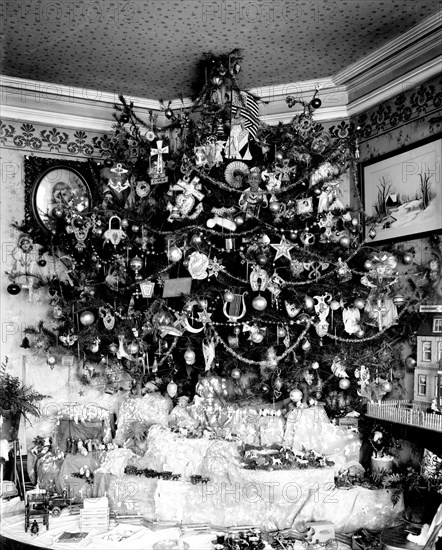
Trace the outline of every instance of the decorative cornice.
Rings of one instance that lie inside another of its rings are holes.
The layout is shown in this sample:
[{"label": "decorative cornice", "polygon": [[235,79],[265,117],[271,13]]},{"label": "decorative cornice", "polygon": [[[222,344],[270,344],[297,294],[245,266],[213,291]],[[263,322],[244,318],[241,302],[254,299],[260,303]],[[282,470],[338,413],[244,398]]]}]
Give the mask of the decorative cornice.
[{"label": "decorative cornice", "polygon": [[[408,62],[411,62],[409,51],[411,46],[420,43],[430,35],[432,35],[432,42],[434,46],[438,46],[440,52],[440,40],[438,33],[441,28],[441,19],[440,12],[431,16],[394,39],[350,65],[335,75],[334,80],[337,84],[345,85],[354,79],[360,78],[363,73],[376,67],[378,72],[382,72],[382,67],[389,58],[407,49]],[[422,52],[418,48],[414,48],[413,54],[418,60]]]},{"label": "decorative cornice", "polygon": [[[315,112],[315,119],[321,122],[347,118],[363,111],[429,79],[442,70],[442,58],[439,53],[440,45],[437,32],[441,27],[440,16],[434,15],[348,67],[334,76],[315,80],[255,88],[250,91],[263,99],[260,105],[260,119],[269,125],[290,121],[299,110],[299,106],[289,110],[285,100],[289,95],[308,102],[317,90],[323,106]],[[0,76],[0,85],[2,104],[1,119],[21,121],[37,124],[53,125],[106,133],[112,129],[114,104],[119,102],[117,94],[4,76]],[[163,126],[168,124],[159,101],[138,97],[126,97],[127,101],[132,101],[140,118],[147,121],[150,110],[158,114],[157,125]],[[171,104],[171,108],[189,107],[192,103],[188,97],[182,100],[175,99]]]}]

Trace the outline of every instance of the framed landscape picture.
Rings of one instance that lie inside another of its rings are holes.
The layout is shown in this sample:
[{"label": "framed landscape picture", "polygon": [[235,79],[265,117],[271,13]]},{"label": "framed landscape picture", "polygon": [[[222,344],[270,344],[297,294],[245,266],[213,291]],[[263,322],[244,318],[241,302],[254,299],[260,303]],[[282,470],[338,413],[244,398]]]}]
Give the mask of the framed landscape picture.
[{"label": "framed landscape picture", "polygon": [[367,241],[375,242],[410,240],[442,231],[442,137],[439,135],[403,148],[398,151],[361,163],[360,168],[360,181],[365,214],[364,230]]}]

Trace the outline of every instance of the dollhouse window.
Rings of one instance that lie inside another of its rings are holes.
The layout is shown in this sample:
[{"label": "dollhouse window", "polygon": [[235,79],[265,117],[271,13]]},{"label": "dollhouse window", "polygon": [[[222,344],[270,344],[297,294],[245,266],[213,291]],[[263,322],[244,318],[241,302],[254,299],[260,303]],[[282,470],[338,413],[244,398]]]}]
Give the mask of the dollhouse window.
[{"label": "dollhouse window", "polygon": [[431,361],[431,342],[429,341],[424,341],[422,344],[422,361],[427,361],[427,362]]},{"label": "dollhouse window", "polygon": [[434,379],[434,397],[438,397],[438,393],[437,389],[438,385],[438,379],[439,381],[439,396],[442,396],[442,378],[438,377],[440,376],[435,376]]},{"label": "dollhouse window", "polygon": [[433,332],[438,333],[442,333],[442,318],[434,318],[433,321]]},{"label": "dollhouse window", "polygon": [[437,361],[441,361],[442,359],[442,340],[437,343]]},{"label": "dollhouse window", "polygon": [[418,378],[418,395],[422,395],[425,396],[427,391],[427,375],[419,375]]}]

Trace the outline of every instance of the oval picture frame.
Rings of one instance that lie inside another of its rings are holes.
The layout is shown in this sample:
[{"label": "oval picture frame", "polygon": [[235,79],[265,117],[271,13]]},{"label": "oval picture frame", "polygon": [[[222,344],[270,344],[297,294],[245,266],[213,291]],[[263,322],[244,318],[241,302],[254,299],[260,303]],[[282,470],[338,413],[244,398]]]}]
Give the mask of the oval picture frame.
[{"label": "oval picture frame", "polygon": [[41,229],[46,232],[51,232],[55,225],[55,212],[76,209],[79,213],[90,208],[92,198],[90,188],[85,178],[78,170],[73,167],[62,164],[55,164],[42,172],[36,177],[32,186],[31,195],[31,208],[33,216]]}]

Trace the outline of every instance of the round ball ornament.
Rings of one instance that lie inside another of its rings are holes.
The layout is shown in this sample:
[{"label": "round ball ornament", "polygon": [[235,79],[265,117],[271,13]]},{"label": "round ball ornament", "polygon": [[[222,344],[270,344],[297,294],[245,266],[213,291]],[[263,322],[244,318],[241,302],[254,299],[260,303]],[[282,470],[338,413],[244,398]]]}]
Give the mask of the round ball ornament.
[{"label": "round ball ornament", "polygon": [[89,326],[93,324],[95,320],[95,316],[93,312],[89,311],[83,311],[80,315],[79,319],[81,324],[84,326]]},{"label": "round ball ornament", "polygon": [[306,313],[302,313],[296,318],[296,322],[298,325],[307,324],[311,319],[310,315],[309,315]]},{"label": "round ball ornament", "polygon": [[109,351],[114,354],[118,351],[118,345],[115,343],[111,343],[108,347]]},{"label": "round ball ornament", "polygon": [[391,383],[392,382],[387,381],[383,383],[382,383],[381,387],[382,391],[387,392],[385,393],[389,393],[392,391],[393,387]]},{"label": "round ball ornament", "polygon": [[226,291],[224,294],[224,298],[225,302],[231,303],[232,302],[235,300],[235,296],[233,292],[231,291]]},{"label": "round ball ornament", "polygon": [[139,350],[139,344],[136,342],[134,341],[129,344],[127,349],[130,354],[133,355],[137,354]]},{"label": "round ball ornament", "polygon": [[395,294],[397,295],[394,295],[392,300],[393,302],[396,306],[402,306],[405,302],[405,298],[404,296],[400,294]]},{"label": "round ball ornament", "polygon": [[282,338],[284,338],[286,335],[286,331],[284,327],[282,326],[278,326],[277,331],[277,337]]},{"label": "round ball ornament", "polygon": [[130,260],[129,265],[131,268],[132,269],[137,272],[143,267],[143,261],[140,257],[136,256]]},{"label": "round ball ornament", "polygon": [[55,365],[56,361],[56,358],[53,356],[49,356],[47,359],[47,363],[50,365]]},{"label": "round ball ornament", "polygon": [[284,158],[284,156],[282,152],[281,151],[277,151],[275,154],[275,160],[279,161],[279,163],[280,161],[281,163]]},{"label": "round ball ornament", "polygon": [[323,392],[317,391],[315,395],[315,397],[318,401],[319,400],[322,398],[322,393]]},{"label": "round ball ornament", "polygon": [[52,211],[52,213],[55,217],[62,218],[64,215],[64,210],[62,207],[58,206],[59,207],[55,207]]},{"label": "round ball ornament", "polygon": [[123,229],[124,229],[128,228],[129,224],[129,221],[125,218],[121,220],[120,224]]},{"label": "round ball ornament", "polygon": [[364,267],[367,271],[371,271],[369,270],[373,269],[373,262],[370,260],[366,260],[364,264]]},{"label": "round ball ornament", "polygon": [[236,368],[235,368],[231,371],[230,375],[234,380],[238,380],[241,376],[242,374],[240,369]]},{"label": "round ball ornament", "polygon": [[271,201],[269,205],[269,209],[272,213],[277,214],[281,209],[281,202],[277,201]]},{"label": "round ball ornament", "polygon": [[166,108],[164,112],[165,116],[167,119],[171,119],[173,117],[173,113],[172,109],[168,108]]},{"label": "round ball ornament", "polygon": [[289,396],[292,401],[296,403],[301,401],[303,397],[303,394],[301,390],[297,389],[293,389],[290,393],[290,395]]},{"label": "round ball ornament", "polygon": [[413,261],[413,254],[411,253],[405,253],[402,259],[403,263],[406,265],[408,265],[412,263]]},{"label": "round ball ornament", "polygon": [[265,254],[261,254],[257,256],[257,261],[259,265],[265,265],[268,261],[268,259],[266,255]]},{"label": "round ball ornament", "polygon": [[244,223],[244,218],[241,216],[237,216],[234,218],[234,222],[235,222],[237,226],[243,225]]},{"label": "round ball ornament", "polygon": [[343,248],[347,248],[350,246],[351,242],[349,237],[345,236],[344,236],[339,239],[339,243]]},{"label": "round ball ornament", "polygon": [[330,309],[333,311],[335,311],[339,309],[340,307],[340,303],[338,301],[334,300],[332,300],[330,304]]},{"label": "round ball ornament", "polygon": [[417,363],[416,359],[412,356],[410,355],[405,359],[405,363],[407,367],[411,369],[416,367]]},{"label": "round ball ornament", "polygon": [[255,332],[251,337],[252,342],[255,343],[260,343],[263,341],[264,337],[264,336],[261,332],[257,331],[259,332]]},{"label": "round ball ornament", "polygon": [[316,361],[311,364],[311,368],[315,370],[319,369],[320,366],[318,362]]},{"label": "round ball ornament", "polygon": [[346,390],[350,387],[350,383],[349,379],[345,378],[343,378],[339,381],[339,385],[340,389],[345,390]]},{"label": "round ball ornament", "polygon": [[41,259],[37,261],[38,266],[43,267],[45,267],[47,263],[46,260],[42,259]]},{"label": "round ball ornament", "polygon": [[315,99],[314,97],[310,103],[310,104],[314,110],[315,109],[320,108],[322,104],[322,102],[319,98],[315,97]]},{"label": "round ball ornament", "polygon": [[270,391],[270,387],[266,384],[262,384],[261,388],[261,392],[264,393],[268,393]]},{"label": "round ball ornament", "polygon": [[175,246],[171,246],[168,252],[168,257],[172,262],[176,262],[180,261],[183,255],[182,251],[179,247]]},{"label": "round ball ornament", "polygon": [[362,309],[365,307],[365,303],[363,299],[361,298],[356,298],[353,303],[354,307],[358,309]]},{"label": "round ball ornament", "polygon": [[16,295],[20,293],[21,291],[21,286],[15,283],[11,283],[13,284],[8,285],[7,289],[8,293],[12,295]]},{"label": "round ball ornament", "polygon": [[252,306],[255,310],[259,311],[263,311],[266,309],[267,305],[267,301],[264,296],[258,295],[260,296],[255,297],[252,302]]},{"label": "round ball ornament", "polygon": [[359,339],[365,338],[364,337],[365,335],[365,331],[363,329],[359,328],[355,333],[355,336]]},{"label": "round ball ornament", "polygon": [[307,295],[305,296],[304,297],[304,308],[308,310],[313,310],[314,308],[314,302],[313,298]]}]

